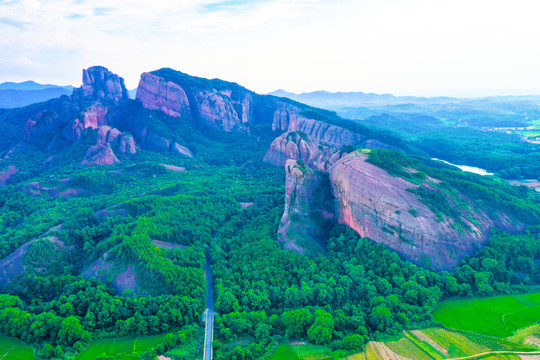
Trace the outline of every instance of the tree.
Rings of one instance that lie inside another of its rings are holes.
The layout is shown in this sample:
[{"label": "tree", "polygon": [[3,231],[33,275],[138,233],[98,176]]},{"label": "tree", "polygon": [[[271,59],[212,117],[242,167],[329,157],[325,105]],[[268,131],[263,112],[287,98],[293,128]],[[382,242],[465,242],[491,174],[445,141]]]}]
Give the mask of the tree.
[{"label": "tree", "polygon": [[58,333],[58,338],[60,343],[67,346],[72,346],[76,342],[81,340],[84,341],[88,341],[90,336],[88,332],[84,330],[83,326],[80,323],[79,319],[73,316],[71,316],[66,318],[62,321],[60,329]]},{"label": "tree", "polygon": [[342,345],[343,349],[350,351],[360,351],[365,342],[365,338],[362,336],[358,334],[350,334],[345,337],[342,341]]},{"label": "tree", "polygon": [[390,324],[392,320],[392,313],[388,308],[383,305],[376,306],[371,312],[370,319],[370,324],[374,330],[383,331],[387,328]]},{"label": "tree", "polygon": [[308,309],[303,308],[289,311],[283,313],[282,318],[282,322],[286,329],[287,335],[291,337],[299,336],[303,336],[305,335],[309,325],[312,323],[312,315]]},{"label": "tree", "polygon": [[316,344],[321,344],[328,343],[332,339],[332,335],[334,330],[334,320],[331,314],[323,310],[317,310],[315,313],[315,319],[313,325],[309,329],[307,334],[310,341]]}]

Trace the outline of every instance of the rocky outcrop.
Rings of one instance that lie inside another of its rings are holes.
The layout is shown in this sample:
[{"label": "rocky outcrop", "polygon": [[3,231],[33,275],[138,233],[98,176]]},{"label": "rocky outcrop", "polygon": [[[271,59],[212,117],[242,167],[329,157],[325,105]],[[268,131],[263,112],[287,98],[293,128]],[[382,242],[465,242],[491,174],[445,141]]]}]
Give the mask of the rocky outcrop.
[{"label": "rocky outcrop", "polygon": [[87,108],[84,112],[82,124],[84,129],[93,128],[91,129],[96,129],[101,126],[109,124],[109,120],[107,116],[109,109],[108,107],[100,103],[96,103],[91,106]]},{"label": "rocky outcrop", "polygon": [[6,168],[1,170],[0,173],[0,187],[5,187],[9,182],[9,181],[13,176],[19,172],[19,171],[15,166],[11,165]]},{"label": "rocky outcrop", "polygon": [[129,96],[123,79],[102,66],[96,66],[83,70],[83,86],[75,92],[80,93],[85,97],[97,101],[116,102],[129,99]]},{"label": "rocky outcrop", "polygon": [[203,92],[198,94],[198,102],[196,105],[198,108],[198,114],[202,122],[208,125],[224,129],[226,131],[230,131],[243,122],[236,111],[232,100],[228,96],[213,92]]},{"label": "rocky outcrop", "polygon": [[90,147],[87,152],[84,159],[81,163],[81,165],[87,165],[85,166],[96,165],[111,165],[121,162],[116,156],[109,143],[105,144],[98,144]]},{"label": "rocky outcrop", "polygon": [[180,156],[192,158],[193,156],[192,152],[186,147],[180,145],[176,143],[173,143],[171,147],[171,151],[172,153]]},{"label": "rocky outcrop", "polygon": [[141,79],[138,86],[136,97],[142,104],[146,108],[150,110],[158,110],[170,116],[177,117],[182,117],[188,119],[192,117],[189,101],[185,92],[180,86],[172,82],[146,72],[141,75]]},{"label": "rocky outcrop", "polygon": [[97,145],[104,145],[109,144],[116,149],[117,152],[123,155],[131,155],[137,153],[138,147],[132,135],[126,132],[122,132],[115,128],[105,125],[98,128],[98,134]]},{"label": "rocky outcrop", "polygon": [[452,220],[446,219],[442,221],[409,190],[419,187],[399,177],[392,176],[382,169],[365,161],[366,157],[355,152],[342,158],[331,170],[330,177],[333,193],[336,199],[339,222],[346,224],[362,236],[386,245],[413,262],[439,270],[454,268],[464,256],[473,252],[475,248],[486,240],[486,230],[495,223],[478,210],[469,215],[474,217],[476,225],[468,222],[469,230],[457,229]]},{"label": "rocky outcrop", "polygon": [[73,142],[77,142],[80,141],[85,129],[83,123],[82,124],[78,118],[72,121],[65,126],[62,132],[62,135],[69,140]]},{"label": "rocky outcrop", "polygon": [[136,274],[135,273],[133,265],[120,264],[110,259],[108,253],[105,253],[88,267],[82,271],[81,275],[86,279],[94,277],[112,285],[112,287],[115,291],[115,293],[119,295],[123,294],[125,290],[130,290],[131,293],[138,294],[139,288]]},{"label": "rocky outcrop", "polygon": [[276,166],[283,167],[288,159],[301,160],[310,167],[323,171],[327,171],[330,166],[339,159],[339,151],[334,148],[316,143],[313,139],[304,133],[299,131],[293,131],[284,133],[273,141],[263,160]]}]

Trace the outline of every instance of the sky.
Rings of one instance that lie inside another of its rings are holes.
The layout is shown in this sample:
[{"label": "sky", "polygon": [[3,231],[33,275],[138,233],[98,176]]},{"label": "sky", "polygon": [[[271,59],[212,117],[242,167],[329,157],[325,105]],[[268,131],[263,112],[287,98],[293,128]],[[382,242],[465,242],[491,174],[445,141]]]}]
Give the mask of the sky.
[{"label": "sky", "polygon": [[193,75],[233,81],[259,93],[282,89],[293,92],[326,91],[355,91],[422,96],[479,96],[540,94],[540,1],[534,0],[202,0],[152,0],[0,0],[0,82],[33,80],[43,83],[80,86],[83,68],[101,64],[124,78],[128,89],[135,88],[142,72],[168,67]]}]

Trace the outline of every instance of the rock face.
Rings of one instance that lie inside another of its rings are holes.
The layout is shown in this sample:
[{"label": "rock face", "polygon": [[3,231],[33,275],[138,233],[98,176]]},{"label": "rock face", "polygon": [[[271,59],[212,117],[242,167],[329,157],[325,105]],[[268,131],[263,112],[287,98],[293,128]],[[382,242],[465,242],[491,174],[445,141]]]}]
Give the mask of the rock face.
[{"label": "rock face", "polygon": [[137,90],[136,98],[142,103],[144,107],[150,110],[159,110],[170,116],[177,117],[182,117],[188,119],[192,117],[189,101],[185,92],[180,86],[172,82],[146,72],[142,74]]},{"label": "rock face", "polygon": [[392,176],[382,169],[365,161],[365,156],[352,153],[342,158],[331,170],[330,177],[333,193],[337,201],[337,210],[340,222],[346,224],[362,236],[386,245],[413,262],[431,267],[438,270],[454,268],[464,256],[473,252],[475,248],[486,240],[486,230],[495,223],[479,211],[474,213],[476,225],[469,222],[470,231],[461,232],[454,227],[449,220],[440,221],[432,211],[418,199],[415,194],[407,190],[418,186],[401,178]]},{"label": "rock face", "polygon": [[198,94],[198,113],[201,121],[208,125],[222,128],[226,131],[231,131],[242,122],[236,110],[232,100],[227,96],[213,92],[203,92]]},{"label": "rock face", "polygon": [[361,143],[366,138],[360,134],[351,131],[325,122],[307,118],[296,114],[291,110],[278,109],[275,114],[272,126],[274,130],[278,129],[286,131],[298,131],[307,135],[316,142],[331,146],[338,146],[338,147],[357,144]]},{"label": "rock face", "polygon": [[[209,126],[220,128],[226,131],[237,129],[247,129],[244,125],[252,120],[251,108],[253,99],[251,92],[236,85],[236,89],[217,89],[211,81],[204,79],[198,79],[198,85],[191,84],[193,78],[183,74],[184,83],[175,83],[153,73],[143,73],[139,83],[136,97],[144,107],[150,110],[158,110],[170,116],[190,120],[197,120]],[[162,69],[159,73],[165,71],[166,74],[181,74],[168,69]]]},{"label": "rock face", "polygon": [[302,254],[305,252],[304,246],[313,236],[313,228],[309,220],[310,206],[312,197],[315,190],[319,184],[319,180],[312,169],[297,161],[289,159],[285,165],[286,177],[285,208],[280,222],[280,226],[278,230],[278,240],[283,244],[284,248],[293,250]]},{"label": "rock face", "polygon": [[[317,238],[315,229],[322,219],[313,217],[313,211],[335,213],[339,222],[347,225],[363,237],[367,237],[396,251],[412,262],[438,270],[452,269],[466,255],[471,254],[486,241],[488,229],[498,222],[481,211],[469,200],[471,211],[461,217],[468,229],[461,228],[449,219],[439,220],[435,213],[420,201],[415,193],[407,190],[419,187],[403,179],[389,175],[386,171],[365,161],[366,156],[355,151],[348,154],[339,144],[349,144],[376,148],[385,146],[375,140],[326,124],[308,126],[312,121],[298,116],[293,112],[277,112],[278,123],[294,128],[299,126],[311,135],[299,130],[286,132],[274,140],[265,156],[264,161],[285,168],[286,180],[285,208],[277,238],[287,248],[303,253],[308,238]],[[321,173],[317,174],[313,170],[329,174],[332,194],[335,202],[328,208],[318,210],[312,199],[321,182]],[[422,186],[430,187],[427,183]]]},{"label": "rock face", "polygon": [[283,244],[284,248],[303,254],[307,251],[317,254],[322,252],[323,243],[326,239],[326,230],[330,228],[329,223],[334,220],[334,211],[326,209],[328,203],[334,203],[327,174],[311,169],[301,160],[288,159],[285,165],[286,180],[285,207],[277,234],[279,242]]},{"label": "rock face", "polygon": [[109,108],[100,103],[95,103],[95,104],[87,108],[84,113],[82,124],[84,129],[93,128],[91,129],[96,129],[101,126],[109,124],[109,118],[108,120],[107,115]]},{"label": "rock face", "polygon": [[315,141],[304,133],[299,131],[293,131],[284,133],[274,140],[264,158],[264,161],[279,167],[284,167],[288,159],[301,160],[311,167],[325,172],[339,157],[339,153],[334,149],[330,147],[316,143]]},{"label": "rock face", "polygon": [[103,67],[99,66],[96,66],[83,70],[83,84],[81,89],[84,97],[90,98],[97,101],[109,101],[116,102],[129,99],[129,96],[124,84],[124,80],[122,78]]}]

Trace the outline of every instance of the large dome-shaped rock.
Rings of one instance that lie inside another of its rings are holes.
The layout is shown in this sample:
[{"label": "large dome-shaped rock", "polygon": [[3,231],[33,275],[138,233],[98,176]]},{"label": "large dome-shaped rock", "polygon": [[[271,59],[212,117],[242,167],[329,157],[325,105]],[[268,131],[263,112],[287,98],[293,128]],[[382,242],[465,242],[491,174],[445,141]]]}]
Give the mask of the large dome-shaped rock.
[{"label": "large dome-shaped rock", "polygon": [[469,230],[458,229],[451,219],[438,219],[434,212],[421,202],[415,193],[407,190],[417,188],[418,186],[399,177],[392,176],[382,169],[365,161],[367,156],[353,152],[337,162],[330,173],[332,189],[337,202],[337,210],[340,222],[348,225],[360,235],[386,245],[401,254],[407,259],[419,264],[440,270],[454,268],[465,255],[470,254],[487,239],[486,230],[495,223],[479,210],[466,215],[474,217],[474,224],[466,220]]}]

